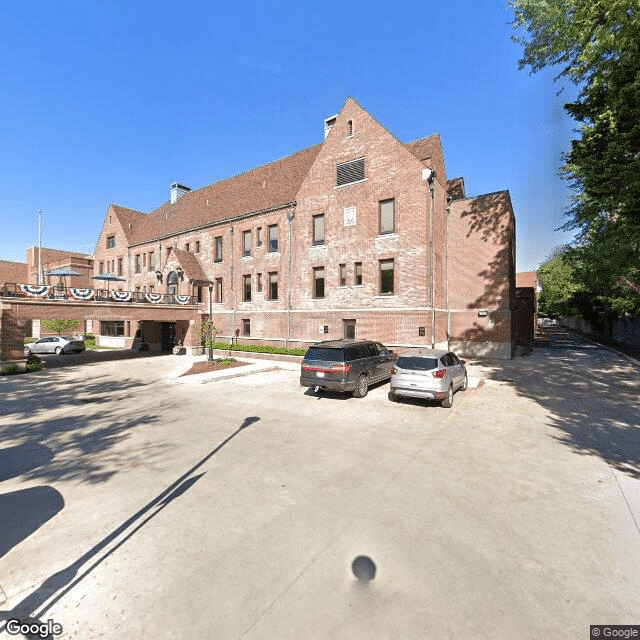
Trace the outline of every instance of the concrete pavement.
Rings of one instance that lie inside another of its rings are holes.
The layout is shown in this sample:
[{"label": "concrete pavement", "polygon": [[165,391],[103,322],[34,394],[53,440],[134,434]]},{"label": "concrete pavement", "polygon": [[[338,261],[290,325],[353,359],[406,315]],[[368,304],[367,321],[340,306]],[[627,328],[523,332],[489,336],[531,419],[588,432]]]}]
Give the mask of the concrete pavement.
[{"label": "concrete pavement", "polygon": [[[13,537],[0,561],[0,615],[29,615],[62,623],[64,638],[562,638],[589,638],[589,624],[640,622],[640,532],[640,379],[637,370],[614,354],[579,341],[559,339],[510,362],[475,361],[470,366],[472,376],[487,381],[481,388],[457,394],[451,411],[412,400],[393,405],[386,398],[388,385],[377,385],[363,400],[328,392],[318,396],[299,387],[296,370],[264,371],[207,385],[174,385],[169,382],[186,363],[176,356],[101,363],[0,380],[2,402],[0,466],[0,523]],[[366,584],[355,579],[350,564],[360,554],[375,562],[376,576]],[[11,519],[16,508],[24,517]]]}]

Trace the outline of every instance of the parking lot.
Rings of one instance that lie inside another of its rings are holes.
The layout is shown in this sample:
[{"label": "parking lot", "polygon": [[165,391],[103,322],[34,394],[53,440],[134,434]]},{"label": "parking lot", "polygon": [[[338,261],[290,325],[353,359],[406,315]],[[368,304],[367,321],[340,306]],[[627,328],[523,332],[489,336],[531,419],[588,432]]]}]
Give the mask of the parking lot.
[{"label": "parking lot", "polygon": [[[508,363],[471,362],[470,373],[485,384],[456,396],[452,410],[416,401],[392,403],[387,399],[388,384],[376,385],[363,400],[328,392],[318,395],[299,386],[297,371],[284,369],[198,385],[175,385],[170,380],[187,367],[179,356],[147,357],[67,367],[0,380],[3,406],[0,490],[0,615],[60,622],[64,638],[549,638],[589,638],[589,624],[640,622],[640,540],[638,371],[612,353],[575,344],[557,349],[542,348]],[[366,555],[375,566],[375,576],[368,583],[353,576],[352,562]],[[575,370],[589,365],[594,371],[575,382]],[[588,380],[600,381],[587,395]]]}]

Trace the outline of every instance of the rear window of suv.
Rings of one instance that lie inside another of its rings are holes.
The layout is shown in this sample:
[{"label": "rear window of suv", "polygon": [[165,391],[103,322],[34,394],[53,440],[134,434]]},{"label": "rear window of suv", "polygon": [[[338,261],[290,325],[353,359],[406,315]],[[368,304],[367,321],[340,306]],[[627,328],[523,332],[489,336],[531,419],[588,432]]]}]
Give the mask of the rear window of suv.
[{"label": "rear window of suv", "polygon": [[318,347],[311,347],[307,352],[304,359],[307,360],[336,362],[340,362],[344,361],[343,349],[339,348],[334,349]]},{"label": "rear window of suv", "polygon": [[418,357],[400,357],[397,361],[396,365],[398,368],[412,370],[430,370],[438,367],[438,361],[436,358]]}]

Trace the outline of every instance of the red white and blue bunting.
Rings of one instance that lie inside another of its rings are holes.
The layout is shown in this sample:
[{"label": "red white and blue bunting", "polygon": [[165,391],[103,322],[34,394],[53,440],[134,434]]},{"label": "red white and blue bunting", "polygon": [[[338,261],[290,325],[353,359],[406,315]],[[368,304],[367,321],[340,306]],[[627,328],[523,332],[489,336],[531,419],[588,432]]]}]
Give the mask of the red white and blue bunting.
[{"label": "red white and blue bunting", "polygon": [[114,290],[110,292],[113,300],[121,302],[129,302],[132,298],[132,293],[129,291],[122,291]]},{"label": "red white and blue bunting", "polygon": [[175,295],[176,300],[179,304],[184,305],[188,304],[190,299],[190,296],[186,295]]},{"label": "red white and blue bunting", "polygon": [[34,297],[43,297],[47,296],[52,286],[47,285],[39,286],[33,286],[26,284],[20,284],[19,286],[22,292],[29,296]]},{"label": "red white and blue bunting", "polygon": [[73,298],[83,300],[87,300],[91,299],[94,295],[94,290],[87,288],[75,288],[71,287],[69,290]]},{"label": "red white and blue bunting", "polygon": [[157,294],[146,292],[145,297],[149,302],[154,303],[161,303],[164,297],[163,294]]}]

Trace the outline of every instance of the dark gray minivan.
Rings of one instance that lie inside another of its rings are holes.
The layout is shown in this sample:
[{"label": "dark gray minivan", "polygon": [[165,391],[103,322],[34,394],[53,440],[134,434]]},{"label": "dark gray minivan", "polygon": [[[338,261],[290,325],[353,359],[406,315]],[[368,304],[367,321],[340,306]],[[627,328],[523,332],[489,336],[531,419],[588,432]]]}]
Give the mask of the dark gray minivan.
[{"label": "dark gray minivan", "polygon": [[367,395],[369,385],[390,378],[392,369],[397,359],[398,355],[380,343],[373,341],[340,340],[318,342],[309,348],[301,364],[300,385],[308,387],[338,391],[353,392],[354,397],[361,398]]}]

